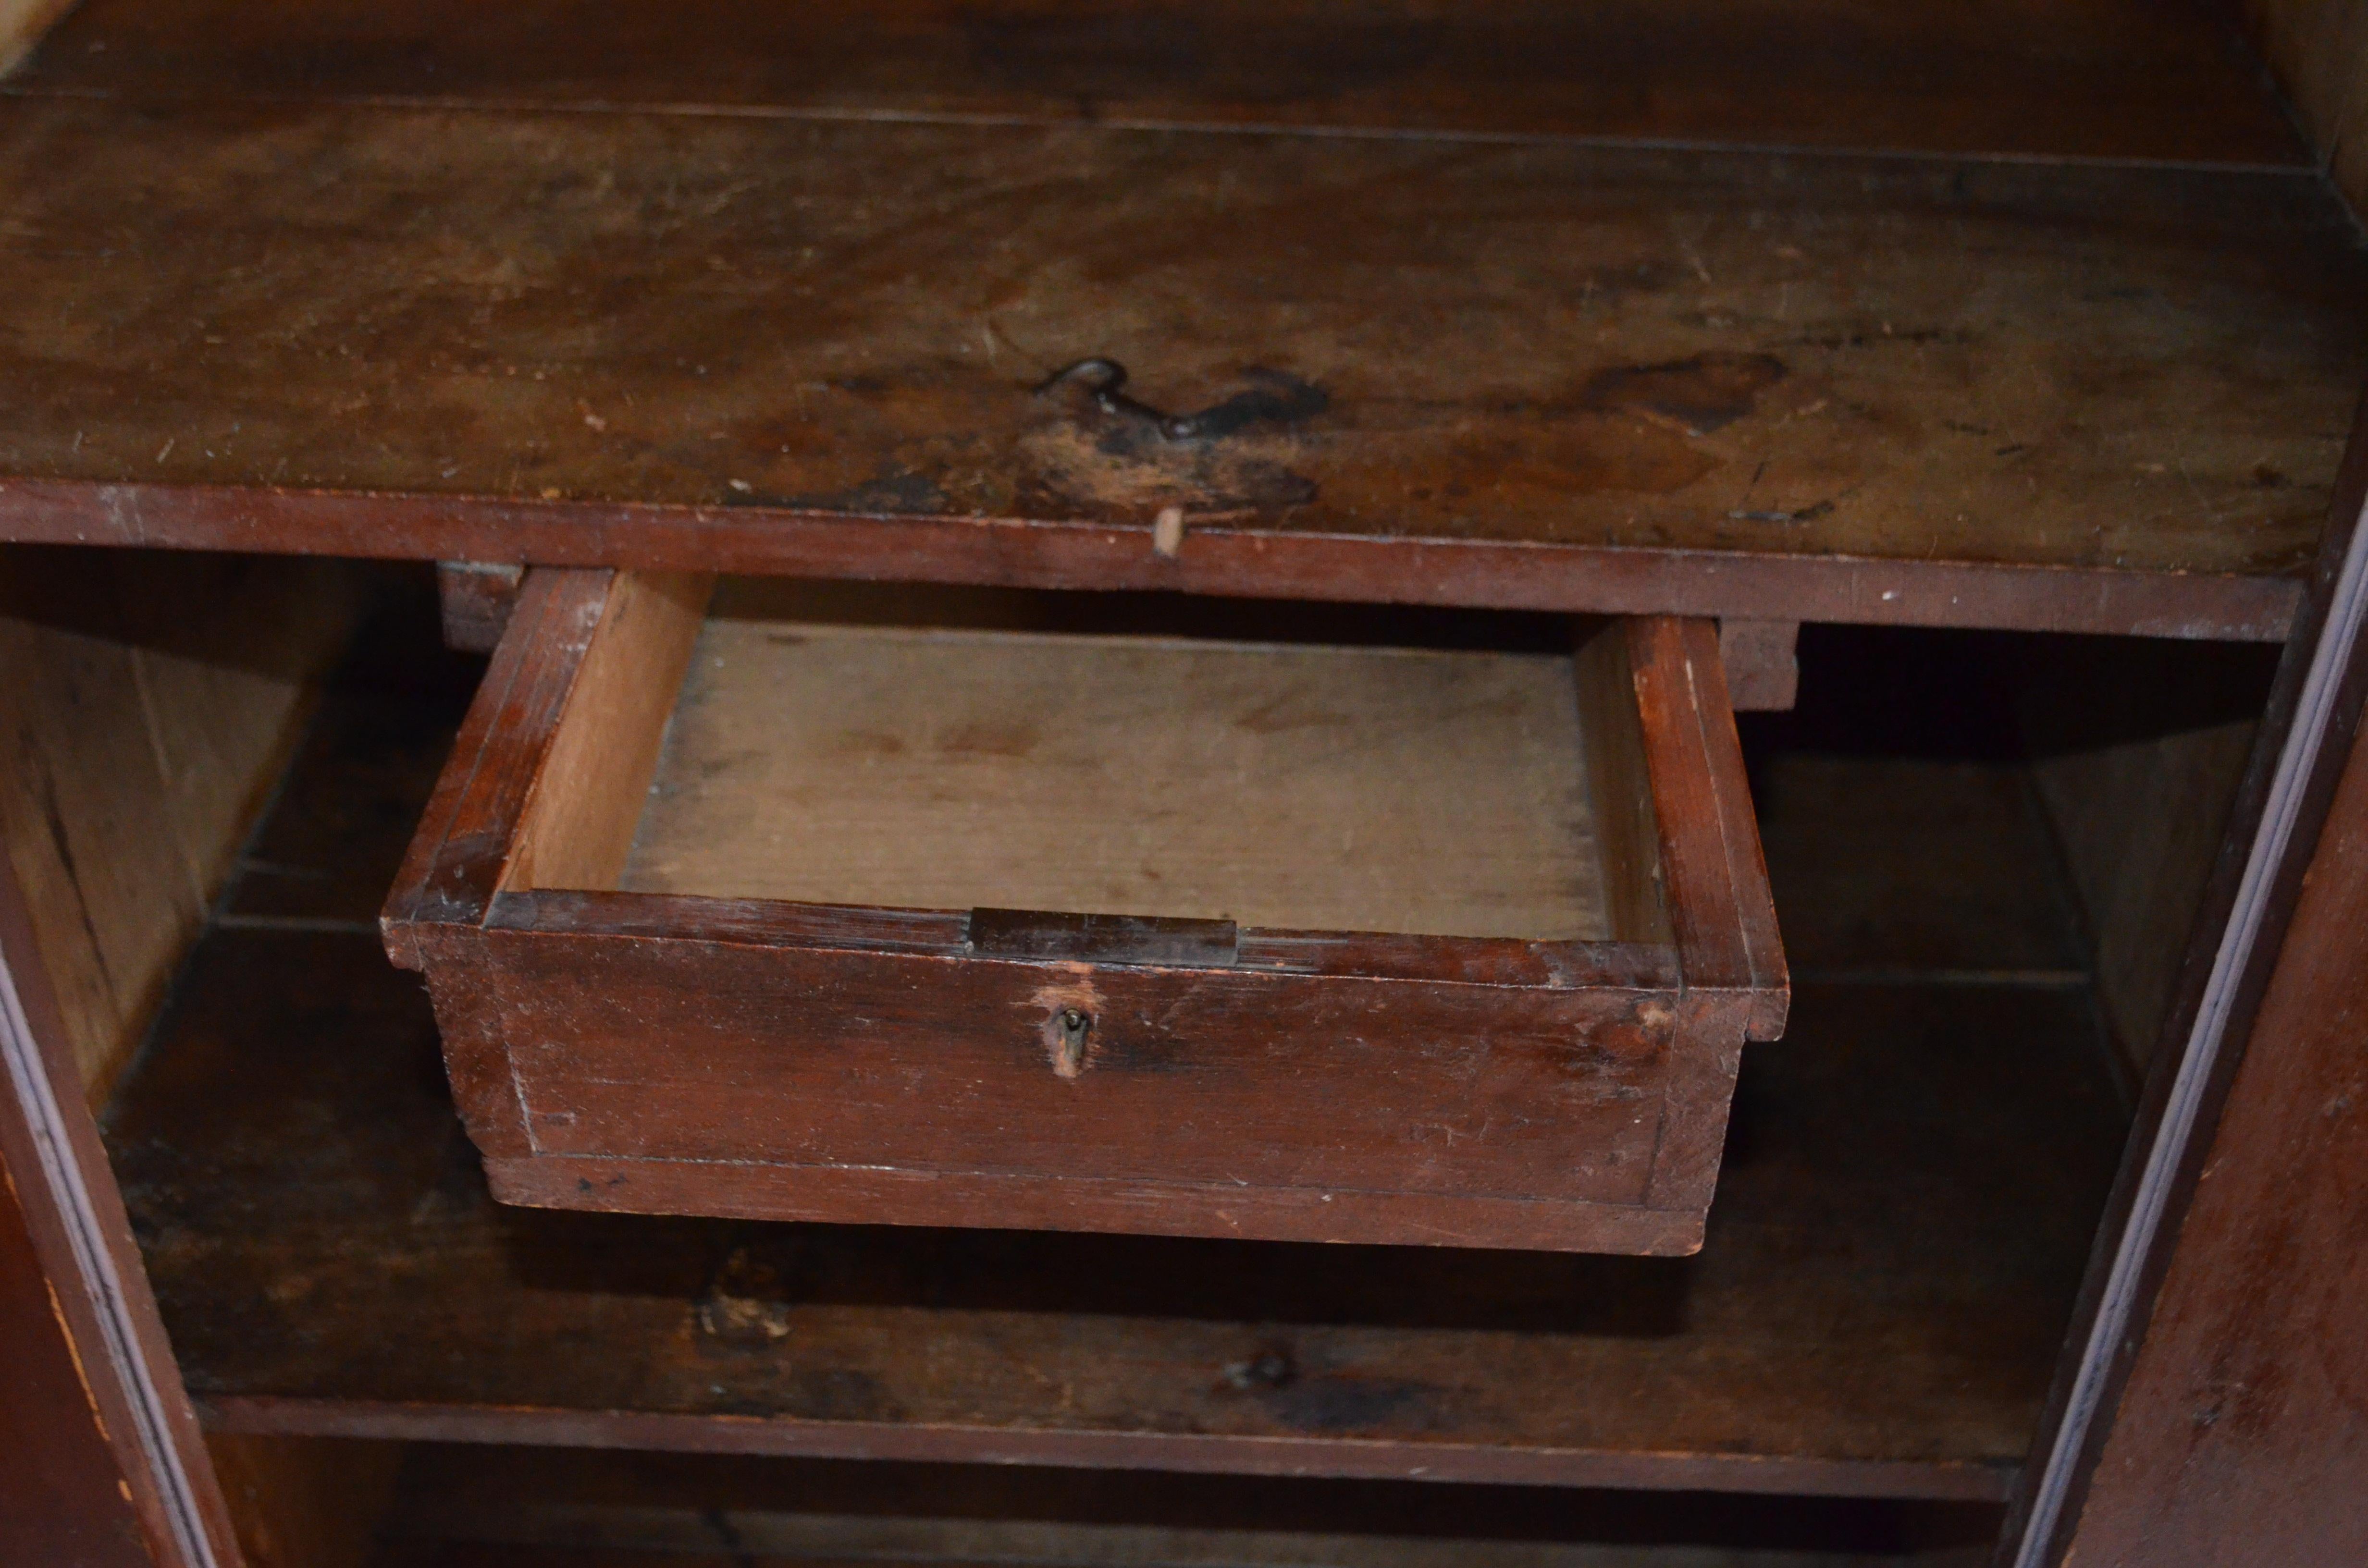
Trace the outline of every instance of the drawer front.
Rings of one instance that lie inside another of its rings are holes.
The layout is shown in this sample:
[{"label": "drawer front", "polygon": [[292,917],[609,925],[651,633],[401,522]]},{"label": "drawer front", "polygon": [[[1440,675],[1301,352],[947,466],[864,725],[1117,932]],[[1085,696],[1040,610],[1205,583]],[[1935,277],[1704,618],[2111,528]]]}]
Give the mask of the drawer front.
[{"label": "drawer front", "polygon": [[[1005,962],[577,936],[492,933],[481,956],[437,988],[448,1030],[498,1029],[534,1153],[648,1159],[1039,1174],[1042,1177],[1405,1191],[1624,1203],[1643,1201],[1667,1086],[1675,999],[1656,994],[1400,983],[1367,979]],[[1083,1020],[1082,1051],[1072,1051],[1064,1017]]]},{"label": "drawer front", "polygon": [[[390,949],[428,975],[458,1100],[503,1198],[542,1205],[838,1221],[1062,1227],[1292,1239],[1673,1252],[1698,1245],[1743,1040],[1770,1034],[1783,1011],[1781,953],[1746,917],[1766,891],[1748,817],[1732,733],[1708,627],[1611,628],[1578,656],[1577,705],[1628,736],[1629,766],[1600,733],[1588,739],[1594,832],[1606,845],[1641,837],[1647,862],[1606,875],[1613,941],[1240,930],[1199,919],[1148,921],[872,908],[625,891],[616,886],[698,614],[616,597],[603,574],[568,574],[570,594],[531,583],[416,849],[388,913]],[[638,754],[621,779],[600,762]],[[610,728],[570,733],[584,713]]]}]

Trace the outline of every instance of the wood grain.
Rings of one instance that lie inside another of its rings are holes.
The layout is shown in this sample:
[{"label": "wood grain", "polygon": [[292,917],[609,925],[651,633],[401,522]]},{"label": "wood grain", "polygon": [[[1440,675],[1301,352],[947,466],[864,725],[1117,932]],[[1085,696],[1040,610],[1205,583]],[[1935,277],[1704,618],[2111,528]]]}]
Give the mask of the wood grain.
[{"label": "wood grain", "polygon": [[301,734],[324,673],[350,628],[356,598],[351,574],[330,563],[166,556],[159,553],[15,550],[0,557],[0,661],[11,677],[0,686],[0,839],[34,912],[40,959],[59,994],[85,1087],[100,1102],[153,1018],[165,989]]},{"label": "wood grain", "polygon": [[612,886],[625,866],[658,762],[673,699],[693,654],[713,580],[702,575],[619,574],[607,588],[598,629],[586,648],[521,810],[502,884],[508,888]]},{"label": "wood grain", "polygon": [[1247,926],[1570,941],[1609,938],[1569,661],[1548,656],[843,627],[722,618],[702,631],[622,883],[627,891],[928,908],[999,907],[1224,919]]},{"label": "wood grain", "polygon": [[74,4],[76,0],[0,0],[0,79],[16,70],[33,51],[46,31]]},{"label": "wood grain", "polygon": [[2065,643],[2051,641],[2029,650],[2021,704],[2037,756],[2031,779],[2057,832],[2094,949],[2100,1004],[2118,1045],[2140,1080],[2160,1042],[2182,956],[2191,943],[2210,871],[2218,856],[2274,666],[2268,650],[2131,642]]},{"label": "wood grain", "polygon": [[[77,1348],[63,1321],[33,1242],[12,1175],[0,1161],[0,1428],[20,1437],[39,1432],[41,1440],[15,1446],[10,1463],[0,1467],[0,1550],[11,1562],[87,1563],[92,1568],[151,1568],[156,1561],[142,1535],[142,1521],[120,1486],[120,1462],[77,1364]],[[13,1103],[0,1108],[0,1114],[16,1114]]]},{"label": "wood grain", "polygon": [[446,646],[456,650],[488,654],[496,647],[523,584],[524,568],[515,564],[449,561],[438,562],[439,597]]},{"label": "wood grain", "polygon": [[2368,210],[2368,150],[2363,150],[2362,131],[2368,121],[2368,8],[2354,0],[2245,0],[2241,8],[2248,28],[2313,142],[2319,158],[2357,210]]},{"label": "wood grain", "polygon": [[[34,915],[7,863],[0,859],[0,1244],[4,1310],[17,1334],[6,1341],[11,1414],[29,1418],[20,1431],[57,1433],[59,1447],[24,1478],[62,1486],[63,1495],[31,1499],[37,1545],[81,1551],[107,1568],[147,1560],[160,1568],[220,1568],[238,1562],[228,1514],[139,1253],[121,1192],[85,1096],[61,1004],[39,957]],[[107,1454],[94,1455],[85,1438],[93,1424]],[[0,1493],[23,1483],[14,1474]]]},{"label": "wood grain", "polygon": [[[0,529],[11,535],[529,560],[1640,609],[1695,608],[1769,619],[1917,619],[2260,637],[2279,623],[2305,560],[2363,367],[2362,259],[2340,206],[2313,175],[1110,130],[444,110],[356,106],[159,109],[29,96],[0,103],[0,251],[17,283],[0,338]],[[1293,408],[1212,439],[1167,441],[1038,385],[1061,366],[1097,354],[1123,359],[1143,399],[1180,414],[1296,380]],[[1152,549],[1152,518],[1169,505],[1189,514],[1178,553]]]},{"label": "wood grain", "polygon": [[2070,1542],[2078,1562],[2331,1565],[2357,1561],[2368,1549],[2368,1526],[2355,1482],[2368,1464],[2368,1414],[2363,1414],[2362,1265],[2353,1239],[2368,1150],[2368,1084],[2359,1055],[2359,1020],[2368,998],[2358,933],[2368,917],[2368,744],[2353,738],[2279,953],[2172,1255]]},{"label": "wood grain", "polygon": [[2005,0],[1909,9],[1866,0],[1748,0],[1747,4],[1624,0],[1579,7],[1521,0],[1435,7],[1400,1],[1069,0],[1005,6],[945,0],[830,0],[786,7],[742,0],[694,0],[662,16],[621,0],[531,0],[494,7],[432,0],[392,9],[357,0],[302,0],[261,7],[187,0],[91,0],[40,57],[28,80],[39,88],[135,96],[427,98],[470,103],[700,107],[862,116],[918,115],[1347,128],[1380,131],[1772,142],[1952,152],[2275,163],[2306,156],[2226,18],[2211,5]]},{"label": "wood grain", "polygon": [[408,1462],[391,1538],[411,1543],[600,1543],[613,1548],[695,1552],[734,1539],[744,1551],[808,1560],[1156,1564],[1167,1568],[1976,1568],[1995,1514],[1981,1505],[1633,1493],[1584,1495],[1545,1489],[1428,1486],[1408,1483],[1180,1475],[1142,1471],[1025,1470],[571,1449],[503,1449],[423,1444]]},{"label": "wood grain", "polygon": [[396,1483],[404,1450],[404,1446],[290,1436],[210,1432],[205,1442],[233,1514],[245,1568],[364,1568],[378,1562],[377,1536],[394,1501]]}]

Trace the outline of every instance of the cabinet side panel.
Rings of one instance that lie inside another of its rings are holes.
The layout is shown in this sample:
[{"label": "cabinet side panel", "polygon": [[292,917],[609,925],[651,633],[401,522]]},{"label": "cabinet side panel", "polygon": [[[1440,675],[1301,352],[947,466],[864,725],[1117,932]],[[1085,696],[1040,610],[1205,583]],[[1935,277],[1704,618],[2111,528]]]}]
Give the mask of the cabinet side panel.
[{"label": "cabinet side panel", "polygon": [[2357,211],[2368,211],[2368,4],[2359,0],[2245,0],[2246,19],[2254,39],[2339,186]]},{"label": "cabinet side panel", "polygon": [[0,1433],[39,1436],[39,1441],[11,1442],[8,1461],[0,1465],[0,1560],[19,1563],[73,1563],[93,1568],[150,1568],[154,1562],[132,1506],[119,1489],[121,1474],[59,1308],[35,1252],[13,1176],[0,1160]]},{"label": "cabinet side panel", "polygon": [[2368,1561],[2368,1515],[2361,1483],[2368,1469],[2368,1256],[2361,1246],[2362,1191],[2368,1191],[2368,1060],[2360,1044],[2368,985],[2360,934],[2368,925],[2368,740],[2354,744],[2197,1187],[2066,1560],[2096,1563],[2337,1565]]},{"label": "cabinet side panel", "polygon": [[27,898],[40,960],[57,995],[80,1075],[95,1102],[102,1101],[144,1030],[311,712],[321,676],[349,633],[359,597],[355,573],[339,563],[17,547],[0,554],[0,841]]}]

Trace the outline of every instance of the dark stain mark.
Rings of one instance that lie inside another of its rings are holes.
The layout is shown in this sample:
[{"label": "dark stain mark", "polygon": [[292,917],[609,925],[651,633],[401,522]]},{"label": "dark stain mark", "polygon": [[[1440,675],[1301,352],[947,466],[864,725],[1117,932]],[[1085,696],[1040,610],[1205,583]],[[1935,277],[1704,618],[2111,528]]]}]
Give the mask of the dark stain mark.
[{"label": "dark stain mark", "polygon": [[2273,465],[2266,461],[2256,463],[2251,472],[2251,476],[2256,484],[2264,488],[2282,488],[2290,483],[2288,477]]},{"label": "dark stain mark", "polygon": [[1224,1380],[1229,1387],[1241,1391],[1281,1389],[1297,1380],[1298,1371],[1292,1349],[1287,1344],[1267,1346],[1245,1361],[1230,1364],[1224,1369]]},{"label": "dark stain mark", "polygon": [[1649,412],[1681,423],[1696,437],[1713,432],[1753,413],[1758,395],[1787,375],[1785,364],[1771,355],[1712,352],[1658,365],[1618,367],[1598,371],[1588,380],[1582,391],[1583,405],[1600,412]]},{"label": "dark stain mark", "polygon": [[1836,502],[1828,499],[1798,510],[1763,509],[1734,509],[1727,514],[1732,520],[1793,525],[1815,520],[1829,514],[1835,509]]},{"label": "dark stain mark", "polygon": [[[58,795],[54,776],[45,764],[37,762],[33,769],[41,816],[67,884],[73,889],[76,917],[86,937],[90,956],[107,990],[111,994],[117,990],[104,946],[94,923]],[[28,730],[20,733],[18,755],[29,757],[38,756],[35,739]]]},{"label": "dark stain mark", "polygon": [[1205,25],[1187,9],[1129,10],[1104,16],[1012,17],[985,14],[967,16],[963,22],[973,65],[1001,81],[1050,96],[1080,100],[1081,110],[1099,97],[1124,97],[1201,79],[1211,69],[1211,46]]},{"label": "dark stain mark", "polygon": [[[1261,425],[1289,426],[1316,416],[1329,407],[1329,394],[1320,386],[1289,373],[1254,366],[1241,373],[1252,386],[1195,414],[1170,415],[1126,392],[1130,374],[1123,363],[1096,357],[1061,368],[1034,389],[1034,395],[1064,403],[1072,417],[1110,426],[1103,437],[1107,450],[1135,445],[1133,438],[1146,432],[1166,440],[1180,442],[1219,439]],[[1110,440],[1122,433],[1124,437],[1115,447]]]},{"label": "dark stain mark", "polygon": [[1330,396],[1323,387],[1285,372],[1253,366],[1243,373],[1251,387],[1180,421],[1179,439],[1218,439],[1256,425],[1292,426],[1314,418],[1329,408]]},{"label": "dark stain mark", "polygon": [[1861,349],[1881,346],[1965,345],[1974,341],[1974,334],[1963,329],[1924,328],[1905,332],[1884,331],[1822,335],[1793,339],[1781,347],[1804,347],[1828,350]]},{"label": "dark stain mark", "polygon": [[1295,1376],[1286,1385],[1262,1392],[1259,1402],[1279,1423],[1299,1431],[1325,1433],[1434,1429],[1440,1426],[1438,1390],[1409,1380],[1345,1376]]},{"label": "dark stain mark", "polygon": [[873,1375],[851,1368],[821,1368],[803,1371],[793,1379],[788,1401],[788,1414],[807,1420],[899,1422],[907,1418],[901,1407],[888,1396],[882,1384]]},{"label": "dark stain mark", "polygon": [[830,492],[784,494],[727,487],[721,504],[734,507],[757,506],[847,514],[900,516],[936,516],[950,509],[950,499],[934,480],[908,470],[896,469],[848,487]]},{"label": "dark stain mark", "polygon": [[723,1508],[712,1506],[700,1510],[699,1517],[719,1546],[731,1556],[736,1568],[756,1568],[758,1560]]},{"label": "dark stain mark", "polygon": [[939,735],[936,743],[938,750],[943,754],[1009,757],[1024,756],[1032,753],[1042,736],[1032,725],[974,722],[960,725]]},{"label": "dark stain mark", "polygon": [[732,1249],[713,1276],[696,1310],[700,1331],[710,1340],[723,1345],[749,1346],[769,1345],[788,1335],[798,1251],[740,1245]]},{"label": "dark stain mark", "polygon": [[859,730],[842,731],[836,738],[836,748],[843,754],[882,756],[900,755],[905,751],[905,744],[901,737],[889,733]]},{"label": "dark stain mark", "polygon": [[1234,719],[1234,727],[1251,733],[1267,734],[1306,729],[1338,727],[1348,722],[1344,714],[1319,707],[1309,709],[1298,695],[1286,693],[1269,699]]}]

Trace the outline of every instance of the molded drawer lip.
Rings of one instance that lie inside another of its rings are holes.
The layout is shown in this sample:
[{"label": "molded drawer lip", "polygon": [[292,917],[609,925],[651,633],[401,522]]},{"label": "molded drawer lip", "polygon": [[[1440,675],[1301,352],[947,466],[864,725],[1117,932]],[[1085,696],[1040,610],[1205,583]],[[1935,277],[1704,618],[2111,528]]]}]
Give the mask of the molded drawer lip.
[{"label": "molded drawer lip", "polygon": [[539,1206],[760,1218],[1674,1254],[1699,1247],[1742,1043],[1781,1035],[1790,991],[1712,622],[1655,616],[1598,625],[1572,658],[1613,941],[1269,929],[1214,921],[873,906],[617,889],[705,607],[710,580],[581,569],[532,572],[382,915],[389,954],[427,976],[457,1101],[499,1198]]}]

